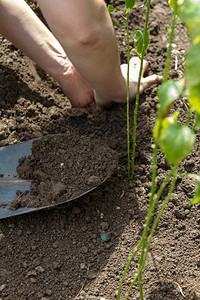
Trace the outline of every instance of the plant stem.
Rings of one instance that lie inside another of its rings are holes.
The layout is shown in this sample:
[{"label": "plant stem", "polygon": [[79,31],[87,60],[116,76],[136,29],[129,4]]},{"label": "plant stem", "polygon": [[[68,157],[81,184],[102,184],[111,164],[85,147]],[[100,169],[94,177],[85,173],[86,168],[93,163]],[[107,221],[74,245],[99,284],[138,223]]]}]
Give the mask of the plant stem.
[{"label": "plant stem", "polygon": [[148,0],[147,6],[145,23],[144,36],[143,46],[142,47],[141,62],[139,74],[137,88],[136,99],[134,112],[134,116],[133,135],[133,141],[132,160],[132,168],[131,177],[133,180],[134,172],[135,157],[136,141],[136,136],[137,118],[137,114],[139,102],[140,89],[141,75],[142,77],[143,64],[145,48],[145,43],[147,35],[148,23],[150,8],[151,0]]},{"label": "plant stem", "polygon": [[152,174],[152,184],[150,193],[149,206],[151,206],[155,192],[156,184],[157,168],[157,161],[158,147],[155,143],[152,147],[153,147],[153,157]]},{"label": "plant stem", "polygon": [[150,205],[148,211],[144,231],[143,229],[143,233],[139,241],[132,254],[127,263],[123,273],[122,277],[120,281],[119,287],[118,289],[117,300],[120,300],[120,295],[122,286],[127,272],[132,261],[139,249],[142,244],[142,243],[150,222],[151,221],[151,217],[153,213],[155,206],[168,182],[172,175],[172,169],[162,183],[152,203],[151,208]]},{"label": "plant stem", "polygon": [[122,18],[126,20],[126,18],[121,12],[114,8],[114,12],[115,10]]},{"label": "plant stem", "polygon": [[[154,196],[155,192],[156,183],[157,167],[157,154],[158,150],[157,145],[153,145],[153,161],[152,178],[152,184],[150,193],[149,206],[149,212],[151,207],[151,205],[154,210],[155,205],[154,208],[152,205]],[[143,231],[145,231],[145,232],[142,245],[141,254],[140,256],[139,269],[141,265],[142,265],[144,256],[144,252],[146,245],[147,235],[148,225],[149,226],[148,224],[144,226],[147,227],[147,229]],[[140,299],[143,300],[142,282],[142,273],[140,273],[138,278],[140,294]],[[156,202],[158,201],[157,199]],[[153,210],[152,212],[153,215]],[[150,218],[151,220],[151,215]]]},{"label": "plant stem", "polygon": [[200,181],[200,176],[192,173],[177,173],[177,177],[188,177],[195,180]]},{"label": "plant stem", "polygon": [[[164,210],[170,199],[170,198],[175,186],[177,175],[177,171],[178,165],[175,165],[168,176],[171,175],[172,177],[171,185],[170,186],[167,196],[166,196],[162,205],[153,223],[149,236],[147,245],[145,250],[144,251],[144,255],[142,263],[139,267],[139,269],[129,288],[125,298],[125,300],[127,300],[130,293],[134,284],[139,277],[142,272],[144,266],[147,258],[147,256],[149,249],[154,233],[155,230],[159,220]],[[164,190],[160,191],[159,192],[160,196]],[[157,196],[156,198],[159,198],[157,192]],[[162,182],[164,183],[164,182],[166,179]],[[155,201],[157,202],[158,199]]]},{"label": "plant stem", "polygon": [[177,3],[176,3],[174,12],[173,13],[170,29],[169,41],[169,45],[167,51],[167,55],[164,71],[163,79],[163,83],[167,81],[169,73],[169,71],[171,60],[172,43],[174,38],[174,34],[176,22],[177,7]]},{"label": "plant stem", "polygon": [[190,121],[193,110],[192,107],[189,107],[187,113],[185,124],[185,126],[188,126]]},{"label": "plant stem", "polygon": [[126,22],[127,36],[127,40],[128,56],[127,61],[128,59],[127,66],[127,146],[128,170],[128,177],[130,177],[130,131],[129,114],[129,101],[130,103],[129,94],[129,77],[130,59],[130,46],[129,29],[128,18],[129,16],[127,12],[126,17]]},{"label": "plant stem", "polygon": [[[145,43],[147,35],[148,26],[148,22],[150,9],[151,0],[148,0],[147,5],[146,15],[145,22],[144,35],[144,39],[142,49],[141,62],[139,75],[137,89],[136,100],[134,113],[134,117],[133,136],[133,141],[132,160],[132,168],[131,177],[133,180],[134,172],[135,156],[136,142],[136,138],[137,118],[137,114],[139,102],[140,89],[140,85],[142,73],[144,56],[145,48]],[[143,261],[144,251],[146,243],[146,239],[147,231],[146,233],[144,229],[144,238],[143,238],[141,254],[140,259],[139,266],[139,268]],[[143,300],[142,280],[142,273],[140,273],[138,279],[140,295],[140,299]],[[155,183],[155,179],[154,182],[153,180],[154,184],[151,192],[152,192],[152,196],[154,193]]]},{"label": "plant stem", "polygon": [[141,238],[140,239],[140,240],[134,250],[132,254],[127,263],[123,273],[122,277],[120,281],[119,287],[118,289],[117,300],[120,300],[120,296],[121,290],[126,274],[131,263],[133,259],[140,247],[142,243],[143,238],[143,234]]}]

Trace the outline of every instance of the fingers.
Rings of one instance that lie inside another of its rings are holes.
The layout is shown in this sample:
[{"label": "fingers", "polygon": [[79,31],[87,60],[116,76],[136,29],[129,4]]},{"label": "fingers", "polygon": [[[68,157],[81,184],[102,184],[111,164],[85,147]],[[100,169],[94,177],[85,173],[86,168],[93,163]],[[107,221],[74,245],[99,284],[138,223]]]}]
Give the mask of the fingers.
[{"label": "fingers", "polygon": [[140,89],[140,93],[141,93],[146,89],[154,84],[157,84],[162,82],[163,78],[162,76],[156,75],[152,75],[145,78],[142,78],[141,80]]},{"label": "fingers", "polygon": [[85,107],[84,108],[86,111],[91,112],[95,112],[93,111],[97,110],[98,107],[97,106],[95,102],[94,101]]},{"label": "fingers", "polygon": [[143,60],[143,65],[142,74],[142,78],[147,71],[148,71],[149,67],[149,63],[145,60]]},{"label": "fingers", "polygon": [[[141,61],[139,58],[140,57],[134,57],[130,59],[130,71],[133,71],[135,74],[135,76],[139,76]],[[143,60],[143,65],[142,74],[142,78],[147,71],[149,67],[149,65],[147,61],[145,60]]]},{"label": "fingers", "polygon": [[[130,68],[129,75],[131,79],[137,80],[139,75],[141,62],[139,58],[140,57],[134,57],[130,59]],[[149,65],[147,61],[145,60],[143,60],[143,65],[142,74],[142,78],[147,71],[149,67]],[[122,64],[121,67],[122,74],[124,78],[127,78],[127,64]]]}]

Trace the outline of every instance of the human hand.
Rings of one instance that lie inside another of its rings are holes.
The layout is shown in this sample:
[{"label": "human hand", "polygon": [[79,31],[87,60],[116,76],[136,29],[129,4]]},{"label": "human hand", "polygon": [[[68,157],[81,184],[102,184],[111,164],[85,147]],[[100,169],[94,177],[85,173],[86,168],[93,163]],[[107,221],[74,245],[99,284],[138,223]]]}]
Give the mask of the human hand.
[{"label": "human hand", "polygon": [[94,101],[94,90],[90,85],[76,69],[72,64],[68,62],[68,66],[67,70],[58,80],[61,87],[64,93],[68,98],[69,99],[72,106],[72,107],[79,108],[83,108],[89,111],[95,110],[96,106],[96,105]]},{"label": "human hand", "polygon": [[[129,91],[130,95],[130,100],[132,100],[136,97],[138,80],[140,69],[141,61],[138,57],[134,57],[130,59],[129,74],[129,83],[130,89]],[[163,79],[163,77],[155,74],[147,77],[144,77],[144,75],[147,71],[149,67],[148,61],[144,60],[143,61],[143,67],[141,76],[140,87],[140,94],[144,92],[144,90],[155,84],[161,83]],[[121,64],[121,69],[123,77],[127,80],[127,68],[128,68],[127,64]]]}]

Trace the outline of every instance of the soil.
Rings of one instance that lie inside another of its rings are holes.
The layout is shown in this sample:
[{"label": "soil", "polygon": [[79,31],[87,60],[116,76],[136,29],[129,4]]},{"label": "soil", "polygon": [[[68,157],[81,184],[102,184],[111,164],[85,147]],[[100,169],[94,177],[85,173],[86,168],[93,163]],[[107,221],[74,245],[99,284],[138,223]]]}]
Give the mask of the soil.
[{"label": "soil", "polygon": [[[141,235],[148,205],[148,194],[151,188],[152,134],[156,116],[156,109],[158,101],[156,94],[157,86],[148,89],[140,98],[140,105],[138,114],[136,160],[134,181],[127,178],[126,121],[126,105],[115,106],[111,110],[88,112],[71,108],[70,104],[55,81],[36,66],[19,50],[4,38],[0,38],[0,145],[3,146],[51,134],[68,134],[88,139],[88,148],[94,141],[115,152],[119,160],[116,172],[94,191],[72,202],[43,211],[38,211],[1,220],[0,225],[0,300],[64,300],[68,299],[105,300],[115,299],[120,279],[127,261]],[[157,227],[143,275],[144,298],[150,300],[163,300],[200,299],[200,205],[191,206],[190,201],[193,196],[195,185],[193,181],[182,178],[178,180],[170,201]],[[167,30],[170,24],[171,12],[166,1],[152,0],[149,27],[151,42],[145,57],[150,63],[149,75],[155,73],[162,75],[165,61],[168,38]],[[189,45],[187,36],[183,25],[178,23],[173,48],[170,78],[180,79],[183,74],[184,57]],[[200,137],[198,132],[195,149],[181,165],[180,170],[189,172],[200,173]],[[143,29],[145,14],[140,1],[130,17],[130,30]],[[126,33],[125,24],[116,29],[122,62],[126,62]],[[159,152],[158,165],[158,186],[162,181],[169,169],[162,154]],[[128,272],[122,292],[122,300],[136,270],[138,256]],[[187,107],[182,98],[175,105],[173,110],[180,110],[179,121],[184,121]],[[108,1],[124,13],[124,1]],[[130,299],[139,300],[138,286],[133,288]],[[42,18],[40,11],[35,2],[30,1],[31,8]],[[102,152],[98,151],[97,164],[102,172]],[[68,153],[63,153],[63,159],[69,162]],[[130,107],[130,115],[133,116],[134,102]],[[115,18],[119,23],[123,22],[115,12]],[[89,164],[84,162],[80,169],[87,168]],[[133,48],[130,55],[135,55]],[[41,185],[44,180],[41,175]],[[46,152],[52,150],[47,148]]]},{"label": "soil", "polygon": [[23,157],[19,159],[19,164],[17,170],[19,177],[23,179],[31,180],[30,193],[26,193],[17,191],[17,198],[10,203],[10,208],[14,209],[25,206],[28,207],[43,207],[54,206],[79,197],[99,186],[111,176],[117,167],[117,153],[106,145],[100,143],[96,139],[91,140],[87,137],[73,134],[61,135],[51,135],[33,140],[31,154],[29,157]]}]

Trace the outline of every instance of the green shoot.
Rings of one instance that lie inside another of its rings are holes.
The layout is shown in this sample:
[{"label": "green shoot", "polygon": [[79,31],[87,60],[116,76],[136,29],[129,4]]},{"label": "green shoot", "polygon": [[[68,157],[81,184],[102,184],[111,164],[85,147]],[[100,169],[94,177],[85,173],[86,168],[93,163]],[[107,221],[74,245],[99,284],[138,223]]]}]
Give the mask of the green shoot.
[{"label": "green shoot", "polygon": [[[197,180],[196,189],[194,197],[191,201],[191,205],[200,203],[200,176],[188,173],[177,173],[178,165],[187,157],[194,147],[195,141],[195,133],[200,127],[200,61],[198,53],[200,52],[200,0],[185,0],[180,3],[176,0],[169,0],[169,3],[173,10],[172,22],[170,30],[169,44],[164,72],[164,81],[158,92],[159,102],[157,120],[153,132],[155,143],[153,146],[153,160],[152,183],[149,202],[149,206],[142,236],[139,241],[126,265],[119,285],[117,299],[120,300],[121,290],[125,277],[133,259],[138,251],[140,251],[140,256],[137,274],[133,280],[124,299],[128,299],[134,284],[138,281],[139,283],[140,299],[143,300],[142,279],[142,272],[144,267],[151,242],[158,222],[164,210],[170,199],[172,193],[174,189],[177,177],[188,177]],[[170,110],[173,103],[183,95],[185,98],[185,92],[182,84],[179,82],[168,80],[171,58],[171,52],[177,15],[180,15],[186,26],[191,40],[191,47],[186,57],[186,62],[184,86],[188,87],[188,95],[187,99],[189,107],[184,125],[178,123],[179,111],[170,116]],[[157,158],[157,153],[159,148],[161,149],[166,158],[167,163],[171,166],[171,170],[164,180],[156,194]],[[158,201],[163,193],[164,189],[171,180],[168,192],[156,216],[151,227],[150,226],[155,208]],[[193,111],[195,116],[195,122],[193,128],[189,127]],[[142,52],[145,48],[144,44],[139,42]],[[136,100],[136,110],[138,105]],[[139,36],[137,40],[140,40],[140,33]],[[193,20],[195,25],[193,27]]]}]

